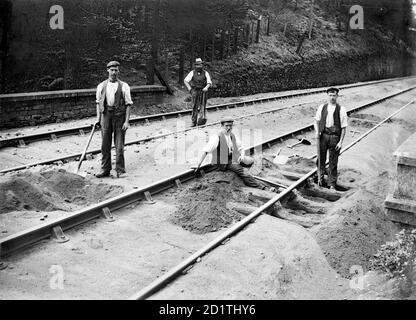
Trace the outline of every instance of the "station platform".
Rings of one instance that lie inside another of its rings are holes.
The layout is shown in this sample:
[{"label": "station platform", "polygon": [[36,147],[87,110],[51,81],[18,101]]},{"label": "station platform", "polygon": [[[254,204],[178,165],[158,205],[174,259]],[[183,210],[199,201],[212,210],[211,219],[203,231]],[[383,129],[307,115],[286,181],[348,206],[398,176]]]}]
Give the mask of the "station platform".
[{"label": "station platform", "polygon": [[399,222],[410,225],[416,226],[416,132],[406,140],[394,153],[394,157],[397,164],[397,175],[394,188],[393,193],[388,195],[384,203],[388,216],[392,221]]}]

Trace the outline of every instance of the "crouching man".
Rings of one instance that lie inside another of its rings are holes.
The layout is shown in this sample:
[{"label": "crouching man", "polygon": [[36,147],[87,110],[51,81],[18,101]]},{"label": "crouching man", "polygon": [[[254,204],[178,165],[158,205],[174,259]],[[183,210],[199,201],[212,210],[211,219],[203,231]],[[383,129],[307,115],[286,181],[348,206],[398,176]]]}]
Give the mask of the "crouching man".
[{"label": "crouching man", "polygon": [[[211,164],[217,166],[222,171],[230,170],[239,176],[247,186],[262,189],[262,190],[267,189],[266,185],[256,179],[245,170],[243,166],[248,167],[252,165],[254,161],[251,157],[245,156],[243,148],[240,141],[232,131],[234,119],[230,118],[223,118],[221,121],[221,130],[216,134],[212,136],[207,144],[203,149],[197,165],[194,170],[197,171],[200,167],[209,152],[212,154],[212,159]],[[272,187],[268,190],[275,192],[275,188]]]}]

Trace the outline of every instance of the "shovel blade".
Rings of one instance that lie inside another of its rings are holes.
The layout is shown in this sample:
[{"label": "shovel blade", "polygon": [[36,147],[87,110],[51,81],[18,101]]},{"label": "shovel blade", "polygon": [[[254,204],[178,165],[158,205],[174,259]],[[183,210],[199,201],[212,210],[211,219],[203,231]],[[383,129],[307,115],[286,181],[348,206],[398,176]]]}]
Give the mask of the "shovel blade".
[{"label": "shovel blade", "polygon": [[311,142],[310,141],[306,139],[303,139],[299,142],[305,145],[311,145]]},{"label": "shovel blade", "polygon": [[286,164],[289,158],[288,156],[278,156],[274,158],[273,161],[274,164],[279,164],[281,165]]}]

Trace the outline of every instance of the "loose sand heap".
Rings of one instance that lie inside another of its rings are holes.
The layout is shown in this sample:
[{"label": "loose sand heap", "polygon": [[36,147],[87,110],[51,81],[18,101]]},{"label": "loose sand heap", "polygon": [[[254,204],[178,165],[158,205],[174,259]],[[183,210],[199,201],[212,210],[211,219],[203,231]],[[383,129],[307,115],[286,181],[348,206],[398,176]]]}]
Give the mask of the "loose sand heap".
[{"label": "loose sand heap", "polygon": [[28,171],[11,176],[4,182],[0,183],[0,214],[15,211],[33,210],[40,211],[51,211],[58,210],[69,211],[116,196],[123,191],[122,187],[93,183],[86,179],[78,175],[70,173],[62,169],[54,170],[35,173]]},{"label": "loose sand heap", "polygon": [[170,219],[173,223],[181,226],[185,229],[198,234],[202,234],[215,231],[228,226],[234,222],[242,219],[242,215],[226,208],[226,202],[235,201],[240,203],[247,202],[246,196],[238,189],[245,185],[233,172],[216,172],[207,175],[203,178],[191,183],[178,193],[176,197],[180,204],[176,211]]},{"label": "loose sand heap", "polygon": [[375,254],[382,244],[391,239],[396,231],[398,231],[396,226],[387,218],[383,205],[383,197],[389,185],[388,175],[382,174],[370,184],[364,184],[352,194],[335,203],[325,220],[319,225],[313,228],[312,231],[315,235],[317,240],[330,264],[340,275],[346,278],[350,278],[354,275],[349,272],[352,266],[361,266],[364,270],[368,270],[370,263],[370,258]]}]

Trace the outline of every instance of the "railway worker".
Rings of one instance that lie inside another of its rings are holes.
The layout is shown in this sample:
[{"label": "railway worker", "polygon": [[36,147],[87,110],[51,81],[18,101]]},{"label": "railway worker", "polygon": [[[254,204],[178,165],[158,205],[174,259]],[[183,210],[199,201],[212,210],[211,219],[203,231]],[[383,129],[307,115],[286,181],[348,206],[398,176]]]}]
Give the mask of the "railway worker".
[{"label": "railway worker", "polygon": [[[195,125],[205,124],[206,120],[206,112],[207,94],[208,90],[212,85],[211,78],[208,71],[204,70],[203,65],[202,59],[198,58],[195,60],[194,69],[184,78],[184,83],[188,90],[192,96],[192,104],[193,106],[191,119],[192,121],[192,127],[197,126]],[[201,113],[203,119],[205,119],[202,123],[198,123],[198,114],[199,108],[202,108]]]},{"label": "railway worker", "polygon": [[346,127],[348,126],[346,109],[338,104],[337,101],[339,89],[335,88],[329,88],[327,91],[328,99],[327,103],[320,105],[317,111],[315,118],[316,121],[314,125],[315,129],[315,136],[317,140],[318,150],[318,159],[317,163],[318,167],[318,185],[323,186],[324,184],[324,179],[325,165],[327,157],[327,151],[329,151],[329,165],[327,185],[331,189],[336,189],[337,175],[338,175],[337,168],[339,154],[343,143],[346,131]]},{"label": "railway worker", "polygon": [[129,127],[130,110],[133,103],[131,98],[130,89],[128,84],[118,79],[120,63],[116,61],[110,61],[107,65],[108,79],[102,82],[97,86],[96,97],[97,120],[96,125],[101,127],[102,140],[101,151],[102,155],[101,166],[101,171],[96,176],[97,178],[108,177],[112,168],[111,157],[112,136],[114,135],[114,141],[116,152],[116,173],[119,178],[125,171],[124,146],[126,132]]},{"label": "railway worker", "polygon": [[[267,188],[266,185],[256,179],[247,172],[243,167],[249,167],[254,163],[254,159],[245,155],[244,150],[238,137],[232,131],[234,119],[226,117],[221,120],[221,128],[219,132],[211,136],[207,144],[202,150],[197,166],[192,168],[194,168],[195,172],[198,170],[208,154],[211,153],[212,157],[211,164],[218,166],[219,170],[224,171],[229,170],[237,174],[247,186],[261,189],[263,190]],[[272,187],[270,191],[274,192],[277,190]]]}]

